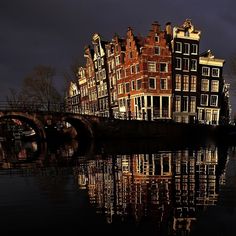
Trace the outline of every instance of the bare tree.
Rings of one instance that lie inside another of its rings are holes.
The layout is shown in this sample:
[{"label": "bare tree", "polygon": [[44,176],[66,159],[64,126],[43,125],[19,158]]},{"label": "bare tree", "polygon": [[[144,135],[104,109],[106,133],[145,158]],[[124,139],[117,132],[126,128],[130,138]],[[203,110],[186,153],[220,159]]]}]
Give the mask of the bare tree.
[{"label": "bare tree", "polygon": [[49,66],[41,65],[37,65],[30,74],[25,77],[23,81],[21,90],[17,93],[15,90],[11,89],[10,91],[10,95],[8,98],[8,102],[9,104],[17,101],[28,105],[26,106],[29,107],[31,103],[33,107],[37,107],[41,109],[50,109],[54,108],[63,101],[60,93],[59,93],[54,85],[53,80],[55,75],[55,71],[53,67]]},{"label": "bare tree", "polygon": [[12,108],[17,108],[21,106],[22,106],[23,99],[21,93],[21,92],[14,90],[16,89],[10,88],[9,91],[9,96],[8,94],[6,98],[7,100],[8,106],[10,106]]}]

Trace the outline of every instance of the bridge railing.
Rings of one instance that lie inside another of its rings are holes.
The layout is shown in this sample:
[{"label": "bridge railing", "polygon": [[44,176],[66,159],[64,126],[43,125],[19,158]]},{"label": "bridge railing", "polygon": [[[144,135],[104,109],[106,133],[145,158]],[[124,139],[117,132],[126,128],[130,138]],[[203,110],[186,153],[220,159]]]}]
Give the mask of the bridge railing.
[{"label": "bridge railing", "polygon": [[37,112],[41,111],[50,112],[64,112],[66,111],[64,103],[60,103],[44,102],[35,103],[31,102],[26,102],[20,101],[14,102],[10,101],[8,102],[4,101],[0,101],[0,110],[3,111],[14,111],[14,110],[26,112]]}]

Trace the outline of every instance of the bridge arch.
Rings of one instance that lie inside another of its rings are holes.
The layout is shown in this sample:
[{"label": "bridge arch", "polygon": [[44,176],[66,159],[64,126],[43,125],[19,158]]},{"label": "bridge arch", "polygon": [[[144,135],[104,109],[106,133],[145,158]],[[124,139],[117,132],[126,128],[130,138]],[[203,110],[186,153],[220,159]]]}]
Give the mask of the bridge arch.
[{"label": "bridge arch", "polygon": [[46,138],[46,135],[43,123],[33,115],[27,114],[29,113],[13,112],[0,112],[0,120],[9,119],[16,119],[22,122],[24,122],[28,124],[35,132],[36,133],[36,137],[38,137],[43,140],[47,139]]},{"label": "bridge arch", "polygon": [[92,121],[85,118],[87,117],[83,116],[74,114],[70,115],[67,114],[67,115],[63,117],[63,120],[68,123],[71,124],[76,131],[77,135],[78,138],[82,140],[85,139],[83,140],[91,139],[95,138],[95,134],[93,126],[93,122],[90,122]]}]

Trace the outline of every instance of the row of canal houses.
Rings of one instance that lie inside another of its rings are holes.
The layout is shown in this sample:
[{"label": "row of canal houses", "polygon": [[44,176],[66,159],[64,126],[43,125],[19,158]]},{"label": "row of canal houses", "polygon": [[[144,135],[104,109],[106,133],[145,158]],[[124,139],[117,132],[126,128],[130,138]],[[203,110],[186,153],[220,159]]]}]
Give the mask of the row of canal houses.
[{"label": "row of canal houses", "polygon": [[228,123],[230,119],[229,86],[224,80],[223,75],[224,59],[216,58],[210,50],[200,54],[199,51],[201,32],[192,24],[191,20],[186,19],[182,25],[177,27],[172,28],[171,23],[167,23],[163,31],[157,21],[153,23],[147,37],[135,36],[133,31],[129,26],[125,38],[120,38],[117,34],[108,42],[103,40],[99,34],[95,33],[92,38],[92,46],[87,46],[84,50],[84,56],[86,60],[85,66],[78,68],[78,72],[76,81],[71,81],[68,87],[66,100],[67,106],[67,110],[71,112],[125,119],[150,120],[173,120],[177,122],[215,124]]}]

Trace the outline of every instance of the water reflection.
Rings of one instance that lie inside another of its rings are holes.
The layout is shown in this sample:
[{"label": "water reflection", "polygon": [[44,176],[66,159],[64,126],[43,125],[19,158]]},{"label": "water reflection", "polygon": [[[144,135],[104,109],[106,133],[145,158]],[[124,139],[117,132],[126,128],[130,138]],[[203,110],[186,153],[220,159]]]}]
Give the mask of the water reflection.
[{"label": "water reflection", "polygon": [[[179,150],[170,152],[166,151],[150,154],[112,155],[97,155],[94,160],[79,159],[75,171],[78,184],[81,189],[88,189],[90,203],[97,209],[97,213],[105,216],[108,223],[112,223],[116,221],[128,222],[132,220],[141,228],[145,225],[146,229],[166,235],[178,234],[183,235],[189,233],[193,224],[197,219],[198,214],[209,206],[213,206],[217,204],[219,193],[219,185],[222,181],[224,174],[224,163],[219,167],[219,151],[217,147],[213,146],[203,148]],[[221,153],[221,158],[226,160],[227,153]]]},{"label": "water reflection", "polygon": [[[122,229],[124,233],[128,228],[139,233],[150,233],[163,236],[172,235],[199,235],[195,232],[200,232],[199,219],[210,209],[220,205],[236,206],[234,197],[236,191],[234,183],[235,177],[235,149],[211,144],[203,146],[196,146],[167,149],[158,147],[157,151],[151,150],[146,146],[143,153],[134,154],[133,150],[128,154],[118,153],[112,150],[112,146],[109,150],[105,145],[99,146],[91,146],[86,153],[80,151],[80,145],[76,140],[58,145],[46,143],[26,142],[0,143],[0,175],[14,174],[34,177],[34,182],[37,186],[43,201],[46,195],[51,202],[56,201],[60,208],[56,208],[56,212],[67,209],[63,204],[67,204],[63,197],[68,195],[68,188],[71,195],[83,194],[83,201],[88,200],[84,196],[86,192],[89,201],[85,205],[90,207],[89,212],[93,209],[98,217],[106,220],[106,224],[98,225],[102,231],[113,225],[112,230]],[[83,219],[79,209],[72,221],[76,221],[76,217]],[[35,193],[35,188],[31,189],[27,187],[28,195]],[[82,200],[78,198],[76,203],[72,203],[76,205]],[[70,181],[71,177],[76,181]],[[37,205],[36,201],[32,203]]]},{"label": "water reflection", "polygon": [[70,142],[58,145],[54,143],[53,145],[48,143],[32,141],[33,142],[26,142],[19,140],[11,142],[0,142],[0,168],[5,169],[13,169],[18,168],[16,169],[29,168],[36,168],[52,166],[56,167],[57,166],[62,166],[69,163],[76,154],[77,156],[78,145],[78,141],[74,140]]}]

